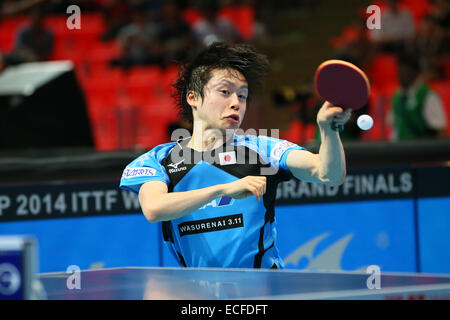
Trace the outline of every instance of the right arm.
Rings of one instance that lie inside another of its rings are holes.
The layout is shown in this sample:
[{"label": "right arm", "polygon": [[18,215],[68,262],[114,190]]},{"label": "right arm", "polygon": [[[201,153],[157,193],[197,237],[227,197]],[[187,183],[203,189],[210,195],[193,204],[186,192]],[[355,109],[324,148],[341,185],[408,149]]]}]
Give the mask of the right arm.
[{"label": "right arm", "polygon": [[194,211],[213,200],[222,196],[228,196],[237,199],[245,198],[249,196],[254,195],[259,202],[266,190],[266,178],[258,176],[248,176],[230,183],[222,184],[195,190],[180,192],[169,192],[166,184],[161,181],[150,181],[142,185],[139,191],[139,201],[143,212],[146,218],[151,222],[166,221],[179,218],[188,214]]}]

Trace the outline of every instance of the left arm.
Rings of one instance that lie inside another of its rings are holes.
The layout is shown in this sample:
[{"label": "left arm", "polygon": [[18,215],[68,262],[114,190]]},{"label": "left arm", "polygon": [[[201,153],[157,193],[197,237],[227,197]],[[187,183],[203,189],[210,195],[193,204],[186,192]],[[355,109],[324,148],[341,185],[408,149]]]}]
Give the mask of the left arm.
[{"label": "left arm", "polygon": [[338,132],[331,129],[331,122],[335,121],[336,124],[344,124],[350,119],[350,109],[344,111],[342,108],[333,106],[329,102],[325,102],[319,111],[317,117],[317,122],[320,130],[321,138],[321,143],[318,154],[314,154],[308,151],[302,150],[294,150],[289,153],[286,160],[286,164],[294,176],[298,179],[308,182],[324,183],[333,186],[337,186],[343,183],[346,175],[345,153]]}]

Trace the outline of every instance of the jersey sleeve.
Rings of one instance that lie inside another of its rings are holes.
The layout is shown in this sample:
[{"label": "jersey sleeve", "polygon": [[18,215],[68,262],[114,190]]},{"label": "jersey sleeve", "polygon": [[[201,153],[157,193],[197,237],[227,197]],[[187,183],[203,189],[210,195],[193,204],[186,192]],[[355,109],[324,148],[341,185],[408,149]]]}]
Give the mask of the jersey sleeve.
[{"label": "jersey sleeve", "polygon": [[287,166],[286,161],[287,155],[293,150],[305,150],[305,148],[286,140],[270,137],[259,137],[259,148],[265,151],[267,159],[270,163],[272,167],[276,169],[278,174],[282,180],[288,180],[292,178],[291,172]]},{"label": "jersey sleeve", "polygon": [[169,185],[170,181],[165,169],[161,164],[162,159],[164,159],[168,150],[165,148],[155,147],[155,148],[139,157],[126,166],[123,172],[120,183],[120,188],[131,191],[138,194],[141,186],[148,181],[161,181]]}]

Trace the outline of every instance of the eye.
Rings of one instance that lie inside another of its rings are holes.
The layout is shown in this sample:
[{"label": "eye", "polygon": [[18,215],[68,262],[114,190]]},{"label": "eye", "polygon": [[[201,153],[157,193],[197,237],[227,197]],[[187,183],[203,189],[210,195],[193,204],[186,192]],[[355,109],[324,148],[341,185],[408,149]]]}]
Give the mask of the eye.
[{"label": "eye", "polygon": [[238,97],[241,99],[246,100],[247,98],[247,96],[245,95],[239,95]]},{"label": "eye", "polygon": [[229,95],[231,93],[229,92],[231,91],[227,90],[223,89],[225,90],[221,90],[219,91],[225,95]]}]

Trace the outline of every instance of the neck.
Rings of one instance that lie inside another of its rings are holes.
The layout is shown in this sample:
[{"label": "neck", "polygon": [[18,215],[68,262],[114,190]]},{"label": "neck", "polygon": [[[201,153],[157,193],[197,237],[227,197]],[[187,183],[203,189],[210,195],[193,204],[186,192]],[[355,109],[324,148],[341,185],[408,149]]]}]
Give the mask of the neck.
[{"label": "neck", "polygon": [[215,149],[219,147],[225,143],[227,139],[226,133],[221,130],[213,128],[205,128],[202,122],[194,122],[192,137],[191,138],[187,145],[188,147],[201,152]]}]

